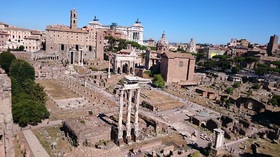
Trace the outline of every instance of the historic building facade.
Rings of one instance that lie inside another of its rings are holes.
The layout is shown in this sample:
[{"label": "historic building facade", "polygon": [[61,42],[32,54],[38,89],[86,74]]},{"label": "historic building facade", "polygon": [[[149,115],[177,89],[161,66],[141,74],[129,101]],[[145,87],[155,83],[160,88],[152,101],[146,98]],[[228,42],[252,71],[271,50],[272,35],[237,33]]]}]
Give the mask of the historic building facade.
[{"label": "historic building facade", "polygon": [[19,28],[14,26],[11,26],[7,24],[0,22],[0,48],[3,49],[16,49],[20,47],[20,46],[24,46],[24,49],[28,52],[34,52],[40,50],[42,47],[43,34],[42,31],[32,30],[23,28]]},{"label": "historic building facade", "polygon": [[134,75],[135,73],[135,66],[137,57],[137,53],[132,49],[126,49],[122,50],[117,53],[113,54],[113,59],[112,57],[113,63],[113,70],[115,74],[121,74],[123,73],[130,74]]},{"label": "historic building facade", "polygon": [[[93,26],[92,27],[97,29],[101,29],[105,31],[111,30],[119,33],[116,33],[119,37],[130,41],[134,41],[142,45],[143,45],[143,34],[144,28],[140,21],[137,19],[135,23],[131,26],[120,26],[116,24],[118,23],[113,23],[110,25],[102,25],[96,17],[92,20],[94,21],[89,22],[89,26]],[[109,34],[113,36],[115,35],[113,34]],[[118,35],[120,34],[122,34],[122,35]]]},{"label": "historic building facade", "polygon": [[77,28],[78,18],[77,10],[73,9],[70,12],[70,26],[58,25],[51,25],[47,26],[46,31],[46,52],[49,54],[58,54],[59,58],[67,61],[71,64],[77,64],[82,65],[84,62],[92,60],[103,60],[104,34],[102,30],[92,27],[88,26],[81,28]]},{"label": "historic building facade", "polygon": [[189,82],[193,81],[194,77],[195,62],[195,58],[190,54],[184,53],[182,53],[165,52],[161,55],[160,66],[160,71],[164,79],[167,83],[174,82]]}]

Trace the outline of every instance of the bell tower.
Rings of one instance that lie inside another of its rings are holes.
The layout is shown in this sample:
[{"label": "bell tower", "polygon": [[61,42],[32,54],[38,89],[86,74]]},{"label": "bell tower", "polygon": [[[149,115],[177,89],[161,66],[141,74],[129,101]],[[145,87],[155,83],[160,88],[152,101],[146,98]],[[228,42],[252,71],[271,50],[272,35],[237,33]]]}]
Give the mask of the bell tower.
[{"label": "bell tower", "polygon": [[77,11],[74,9],[73,8],[70,12],[70,28],[73,29],[77,28],[77,21],[78,23],[77,16]]}]

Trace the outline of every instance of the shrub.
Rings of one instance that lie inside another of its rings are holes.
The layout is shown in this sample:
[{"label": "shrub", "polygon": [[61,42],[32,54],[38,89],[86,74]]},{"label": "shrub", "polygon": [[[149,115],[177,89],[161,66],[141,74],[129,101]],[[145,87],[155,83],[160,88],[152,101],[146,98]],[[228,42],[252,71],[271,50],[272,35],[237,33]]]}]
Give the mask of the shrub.
[{"label": "shrub", "polygon": [[233,94],[233,87],[229,87],[224,91],[228,94]]},{"label": "shrub", "polygon": [[254,89],[260,89],[260,87],[261,87],[259,83],[254,83],[252,87]]},{"label": "shrub", "polygon": [[161,74],[158,74],[154,75],[154,76],[152,80],[153,87],[154,86],[160,88],[164,88],[165,86],[165,82],[162,77]]},{"label": "shrub", "polygon": [[233,87],[234,88],[239,88],[241,84],[239,83],[241,82],[234,82]]}]

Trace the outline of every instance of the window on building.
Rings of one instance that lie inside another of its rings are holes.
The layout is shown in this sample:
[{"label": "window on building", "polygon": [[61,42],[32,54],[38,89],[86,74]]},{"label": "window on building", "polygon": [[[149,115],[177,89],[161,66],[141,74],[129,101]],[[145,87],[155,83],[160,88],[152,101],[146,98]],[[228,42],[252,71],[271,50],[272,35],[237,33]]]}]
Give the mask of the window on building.
[{"label": "window on building", "polygon": [[179,67],[183,67],[183,61],[180,61],[179,63]]},{"label": "window on building", "polygon": [[64,51],[64,44],[61,45],[61,50]]},{"label": "window on building", "polygon": [[92,51],[92,46],[89,46],[89,51]]}]

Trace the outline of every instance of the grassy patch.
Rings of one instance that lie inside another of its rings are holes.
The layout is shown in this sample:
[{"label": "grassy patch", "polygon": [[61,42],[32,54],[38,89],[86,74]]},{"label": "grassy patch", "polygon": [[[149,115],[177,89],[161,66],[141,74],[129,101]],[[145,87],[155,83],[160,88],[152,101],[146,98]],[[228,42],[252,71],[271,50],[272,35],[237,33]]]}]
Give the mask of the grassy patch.
[{"label": "grassy patch", "polygon": [[[51,157],[55,157],[57,153],[62,152],[67,153],[71,151],[71,146],[70,148],[69,143],[66,137],[63,137],[63,135],[60,135],[60,129],[61,125],[57,125],[59,126],[49,127],[44,128],[47,132],[48,133],[50,138],[49,140],[41,133],[39,129],[34,129],[33,131],[36,136],[42,145],[44,147]],[[52,149],[51,147],[51,143],[53,142],[56,141],[57,143],[57,147],[56,149]]]}]

